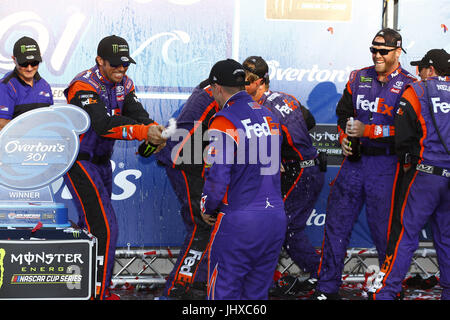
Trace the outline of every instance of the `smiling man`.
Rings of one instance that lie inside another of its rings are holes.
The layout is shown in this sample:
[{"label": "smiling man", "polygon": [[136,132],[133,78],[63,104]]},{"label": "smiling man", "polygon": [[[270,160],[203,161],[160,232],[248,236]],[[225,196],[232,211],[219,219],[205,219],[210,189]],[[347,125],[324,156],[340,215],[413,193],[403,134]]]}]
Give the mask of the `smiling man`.
[{"label": "smiling man", "polygon": [[14,45],[12,58],[15,64],[15,69],[4,76],[0,81],[0,130],[12,119],[25,112],[38,108],[53,105],[53,95],[49,84],[38,74],[39,65],[42,61],[40,49],[36,41],[29,37],[21,37]]},{"label": "smiling man", "polygon": [[[339,299],[338,291],[340,286],[346,251],[354,224],[363,206],[366,205],[366,215],[373,242],[377,250],[380,266],[384,260],[392,190],[396,173],[397,159],[394,149],[394,116],[397,111],[400,98],[407,85],[416,79],[400,66],[399,58],[403,49],[401,35],[393,29],[386,28],[379,31],[373,39],[370,49],[374,65],[352,72],[336,109],[339,137],[344,158],[337,176],[332,183],[327,205],[326,224],[321,261],[319,267],[317,288],[313,298],[322,300],[329,299]],[[361,157],[355,161],[347,157],[353,153],[347,137],[359,138],[361,143]],[[355,121],[348,121],[351,116]]]},{"label": "smiling man", "polygon": [[110,299],[114,297],[108,293],[113,268],[116,243],[118,235],[118,227],[114,210],[111,203],[112,179],[111,159],[115,140],[137,140],[147,142],[157,146],[156,153],[164,146],[166,139],[162,138],[161,133],[164,128],[153,121],[136,96],[134,83],[126,74],[131,62],[135,64],[134,60],[130,57],[128,44],[126,40],[120,37],[113,35],[102,39],[98,46],[95,66],[78,74],[64,91],[68,103],[79,106],[89,114],[91,122],[91,127],[81,138],[80,150],[77,160],[64,177],[66,183],[75,201],[79,216],[78,226],[85,228],[98,239],[98,255],[104,257],[103,264],[98,269],[98,275],[97,298],[102,299]]}]

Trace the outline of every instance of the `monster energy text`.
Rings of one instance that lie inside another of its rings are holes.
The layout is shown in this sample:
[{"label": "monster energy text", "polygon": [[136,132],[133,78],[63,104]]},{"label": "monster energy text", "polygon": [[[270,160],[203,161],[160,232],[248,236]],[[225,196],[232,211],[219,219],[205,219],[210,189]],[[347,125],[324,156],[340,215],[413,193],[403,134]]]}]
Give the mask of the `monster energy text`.
[{"label": "monster energy text", "polygon": [[81,258],[82,254],[77,253],[71,254],[73,253],[47,253],[43,252],[39,253],[31,253],[29,252],[24,254],[20,253],[21,254],[17,254],[11,253],[11,263],[18,263],[21,265],[25,263],[29,265],[33,263],[41,263],[45,264],[60,263],[78,263],[82,264],[84,263]]}]

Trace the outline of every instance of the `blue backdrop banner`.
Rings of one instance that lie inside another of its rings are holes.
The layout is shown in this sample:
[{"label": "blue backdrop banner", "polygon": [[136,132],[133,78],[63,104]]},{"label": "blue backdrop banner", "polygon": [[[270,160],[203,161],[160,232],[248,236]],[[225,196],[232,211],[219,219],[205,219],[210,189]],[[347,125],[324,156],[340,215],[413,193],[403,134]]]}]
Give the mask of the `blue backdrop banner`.
[{"label": "blue backdrop banner", "polygon": [[[307,222],[307,232],[315,246],[321,246],[329,185],[336,175],[341,159],[340,150],[337,144],[335,108],[351,71],[372,64],[369,48],[373,36],[381,27],[383,1],[325,0],[286,1],[282,0],[231,0],[227,1],[211,0],[71,0],[61,1],[41,0],[38,5],[32,0],[13,1],[3,0],[0,13],[0,76],[13,69],[12,50],[15,41],[25,35],[32,36],[39,44],[44,58],[38,72],[52,85],[55,102],[65,102],[62,92],[76,74],[93,66],[95,62],[97,44],[103,37],[114,34],[125,38],[129,42],[131,55],[137,63],[129,68],[128,74],[135,82],[138,96],[151,116],[159,123],[166,124],[169,118],[178,112],[194,87],[208,76],[211,67],[218,60],[233,58],[241,62],[249,55],[260,55],[269,63],[272,89],[292,94],[313,113],[318,124],[311,134],[317,147],[328,151],[330,158],[326,181],[318,202]],[[163,170],[157,166],[153,158],[145,159],[136,156],[138,143],[117,141],[113,158],[113,202],[120,228],[118,246],[136,247],[181,245],[185,232],[179,212],[180,206]],[[417,24],[409,7],[400,5],[400,20],[406,48],[411,47],[411,53],[402,57],[402,64],[410,71],[409,61],[423,55],[429,47],[443,47],[442,43],[449,44],[447,32],[433,23],[424,27]],[[363,210],[353,232],[350,245],[354,247],[373,247]],[[69,209],[69,218],[77,222],[77,215],[70,195],[61,178],[51,185],[57,201],[65,203]],[[441,10],[444,0],[430,2],[410,0],[417,10],[428,9],[438,14],[443,25],[448,19],[450,10]]]}]

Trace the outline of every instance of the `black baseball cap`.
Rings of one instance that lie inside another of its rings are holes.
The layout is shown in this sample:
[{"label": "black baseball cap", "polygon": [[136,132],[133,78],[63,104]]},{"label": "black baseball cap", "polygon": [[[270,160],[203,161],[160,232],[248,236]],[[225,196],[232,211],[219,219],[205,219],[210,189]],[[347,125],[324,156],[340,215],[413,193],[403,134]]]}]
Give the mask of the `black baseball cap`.
[{"label": "black baseball cap", "polygon": [[246,58],[242,65],[243,65],[244,69],[252,73],[257,75],[260,78],[264,79],[265,83],[269,83],[269,69],[268,65],[264,59],[262,57],[258,56],[248,56],[250,57]]},{"label": "black baseball cap", "polygon": [[13,55],[16,59],[18,64],[22,64],[29,61],[37,61],[42,62],[42,60],[39,46],[35,40],[29,37],[24,36],[15,42],[13,49]]},{"label": "black baseball cap", "polygon": [[112,65],[119,65],[127,62],[135,64],[137,63],[130,57],[128,42],[124,39],[115,35],[110,36],[106,37],[101,40],[98,45],[97,51],[97,55],[104,59],[109,61]]},{"label": "black baseball cap", "polygon": [[[384,28],[377,32],[372,41],[372,45],[382,45],[390,47],[399,48],[403,49],[401,50],[406,53],[402,46],[402,38],[400,34],[400,33],[393,29],[389,28]],[[380,37],[384,38],[385,42],[376,42],[375,39],[376,37]]]},{"label": "black baseball cap", "polygon": [[245,71],[242,65],[238,62],[232,59],[225,59],[227,60],[222,60],[215,63],[212,68],[208,79],[210,84],[216,83],[217,84],[230,87],[236,87],[243,86],[247,84],[245,80]]},{"label": "black baseball cap", "polygon": [[450,70],[450,55],[443,49],[430,49],[421,60],[415,61],[411,61],[410,63],[412,66],[427,67],[433,66],[435,68],[439,71],[443,72],[447,75]]}]

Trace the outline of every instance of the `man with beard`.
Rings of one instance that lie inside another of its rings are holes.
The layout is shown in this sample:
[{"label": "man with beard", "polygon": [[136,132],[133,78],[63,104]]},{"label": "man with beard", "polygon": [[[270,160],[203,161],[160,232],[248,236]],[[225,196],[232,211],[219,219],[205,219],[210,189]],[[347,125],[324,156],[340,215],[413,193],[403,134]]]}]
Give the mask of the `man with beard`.
[{"label": "man with beard", "polygon": [[[379,31],[373,39],[370,49],[374,65],[351,72],[343,94],[336,109],[339,138],[344,157],[339,171],[333,182],[328,199],[321,260],[318,274],[319,278],[313,300],[340,299],[338,292],[342,282],[341,278],[347,248],[353,227],[364,204],[366,205],[366,215],[373,242],[377,250],[380,266],[384,260],[392,192],[397,164],[397,159],[394,148],[394,116],[397,111],[400,98],[407,84],[411,83],[416,79],[400,66],[399,58],[403,49],[401,35],[393,29],[386,28]],[[350,138],[359,138],[361,145],[350,144]],[[354,158],[356,148],[351,147],[360,147],[360,157]],[[348,121],[352,117],[356,121]]]},{"label": "man with beard", "polygon": [[403,175],[397,181],[395,187],[395,199],[391,213],[385,261],[373,285],[369,290],[369,298],[379,300],[394,300],[402,289],[402,282],[411,264],[412,257],[419,244],[419,234],[428,220],[431,228],[440,270],[440,284],[443,289],[441,299],[450,301],[450,263],[449,254],[450,218],[449,214],[450,206],[450,117],[449,113],[450,97],[450,56],[444,49],[432,49],[419,61],[413,61],[410,65],[418,65],[422,80],[409,85],[402,95],[395,118],[396,131],[395,140],[395,147],[399,162],[398,176]]},{"label": "man with beard", "polygon": [[80,137],[80,150],[76,161],[64,177],[65,182],[73,197],[79,216],[78,226],[86,228],[98,239],[98,255],[103,257],[103,264],[99,265],[96,292],[99,299],[111,299],[118,298],[109,293],[108,289],[113,271],[115,251],[119,228],[111,201],[112,189],[112,179],[111,158],[116,140],[144,140],[155,146],[157,152],[164,146],[166,140],[161,135],[164,128],[153,121],[136,96],[134,83],[126,74],[130,64],[136,62],[130,57],[128,44],[126,40],[120,37],[113,35],[102,39],[98,46],[95,66],[78,74],[64,91],[68,103],[79,106],[88,113],[91,121],[91,128]]}]

